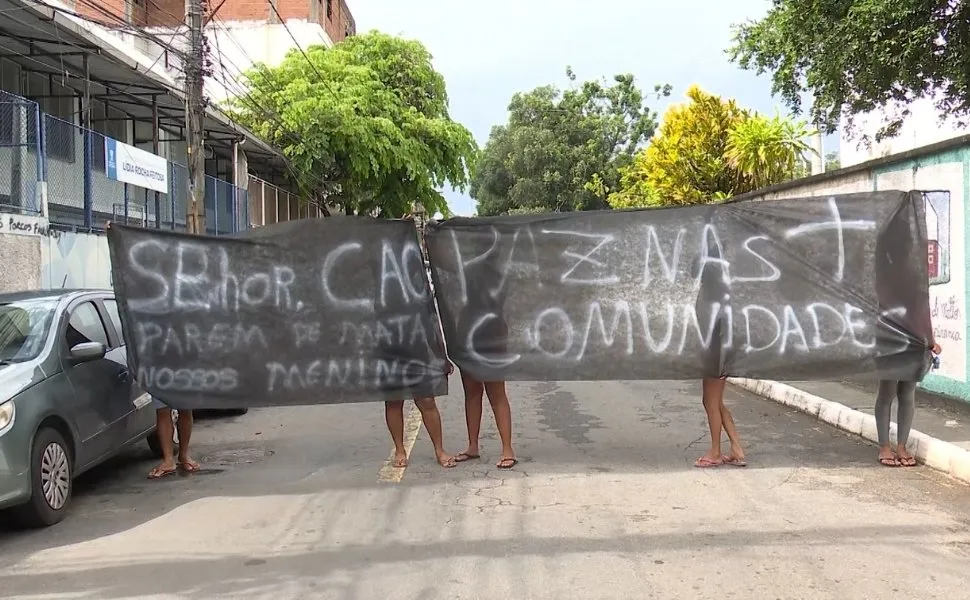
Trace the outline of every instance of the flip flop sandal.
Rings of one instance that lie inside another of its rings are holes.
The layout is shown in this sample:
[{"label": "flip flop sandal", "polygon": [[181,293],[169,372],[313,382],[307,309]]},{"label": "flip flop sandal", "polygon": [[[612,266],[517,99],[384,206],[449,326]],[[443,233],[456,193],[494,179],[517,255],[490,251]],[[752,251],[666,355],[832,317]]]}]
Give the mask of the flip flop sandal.
[{"label": "flip flop sandal", "polygon": [[888,457],[884,457],[879,459],[879,463],[884,466],[889,467],[898,467],[901,465],[895,457],[892,458]]},{"label": "flip flop sandal", "polygon": [[496,467],[499,469],[506,470],[511,469],[517,465],[518,461],[514,458],[507,458],[500,460]]},{"label": "flip flop sandal", "polygon": [[455,456],[454,459],[456,463],[466,462],[470,460],[479,459],[481,454],[469,454],[462,452]]},{"label": "flip flop sandal", "polygon": [[723,465],[725,463],[722,461],[718,461],[710,459],[705,457],[701,457],[695,461],[694,466],[698,468],[715,468]]},{"label": "flip flop sandal", "polygon": [[177,464],[179,469],[180,468],[187,473],[192,473],[197,472],[201,470],[201,465],[194,463],[181,462]]},{"label": "flip flop sandal", "polygon": [[909,468],[916,467],[918,463],[914,457],[907,458],[897,458],[899,466]]},{"label": "flip flop sandal", "polygon": [[438,464],[443,468],[449,469],[457,467],[457,460],[453,457],[451,460],[442,462],[443,461],[438,460]]},{"label": "flip flop sandal", "polygon": [[745,461],[736,457],[730,456],[722,456],[722,460],[723,464],[738,467],[747,467],[746,461]]},{"label": "flip flop sandal", "polygon": [[165,469],[158,467],[152,469],[148,475],[148,479],[155,480],[164,478],[168,476],[173,475],[177,473],[177,468]]}]

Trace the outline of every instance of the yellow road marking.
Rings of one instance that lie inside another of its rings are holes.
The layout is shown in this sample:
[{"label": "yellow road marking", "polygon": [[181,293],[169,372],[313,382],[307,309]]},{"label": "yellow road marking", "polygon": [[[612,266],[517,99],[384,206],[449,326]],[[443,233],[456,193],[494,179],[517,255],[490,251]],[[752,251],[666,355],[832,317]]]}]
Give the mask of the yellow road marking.
[{"label": "yellow road marking", "polygon": [[[406,452],[409,458],[412,452],[412,450],[422,426],[422,420],[420,411],[416,406],[412,406],[405,418],[404,433],[404,443]],[[393,447],[390,453],[379,472],[378,477],[378,482],[389,483],[399,483],[403,478],[407,467],[401,468],[395,468],[393,465],[395,455]]]}]

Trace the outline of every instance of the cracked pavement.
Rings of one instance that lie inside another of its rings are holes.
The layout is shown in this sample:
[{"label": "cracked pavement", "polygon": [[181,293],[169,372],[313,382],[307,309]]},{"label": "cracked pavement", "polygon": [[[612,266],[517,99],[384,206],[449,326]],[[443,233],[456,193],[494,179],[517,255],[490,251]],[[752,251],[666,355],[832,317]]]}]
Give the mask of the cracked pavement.
[{"label": "cracked pavement", "polygon": [[[698,382],[521,383],[510,384],[519,466],[508,472],[494,468],[500,449],[488,407],[485,411],[481,457],[445,471],[436,465],[426,433],[421,430],[401,483],[376,482],[390,447],[380,405],[350,405],[251,410],[247,416],[201,420],[195,437],[197,457],[206,459],[202,474],[154,482],[144,479],[153,462],[141,445],[77,481],[75,504],[66,521],[45,531],[0,531],[0,597],[31,599],[297,599],[370,600],[384,598],[496,599],[719,599],[970,598],[970,488],[927,469],[885,469],[876,464],[874,448],[803,415],[729,386],[729,400],[748,450],[748,468],[695,469],[692,462],[707,446]],[[455,379],[450,397],[440,399],[449,451],[465,449],[461,386]]]}]

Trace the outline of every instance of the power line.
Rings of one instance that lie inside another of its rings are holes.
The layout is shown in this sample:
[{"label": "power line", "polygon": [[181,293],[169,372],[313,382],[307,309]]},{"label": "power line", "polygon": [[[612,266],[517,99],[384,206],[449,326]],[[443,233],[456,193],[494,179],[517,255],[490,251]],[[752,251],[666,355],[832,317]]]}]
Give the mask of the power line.
[{"label": "power line", "polygon": [[269,5],[292,40],[311,68],[316,74],[319,80],[336,99],[337,95],[330,86],[326,79],[316,66],[302,47],[284,20],[276,7],[275,2],[270,2]]}]

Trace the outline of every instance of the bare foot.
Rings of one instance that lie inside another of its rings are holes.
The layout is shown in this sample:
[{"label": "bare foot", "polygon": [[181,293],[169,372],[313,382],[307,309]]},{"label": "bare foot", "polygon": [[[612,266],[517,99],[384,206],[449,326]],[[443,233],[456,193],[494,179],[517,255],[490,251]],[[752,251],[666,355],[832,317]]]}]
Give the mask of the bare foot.
[{"label": "bare foot", "polygon": [[454,468],[457,464],[457,458],[450,455],[444,452],[442,452],[437,455],[437,460],[440,466],[447,468]]},{"label": "bare foot", "polygon": [[722,463],[741,467],[746,466],[745,454],[742,448],[738,447],[732,447],[730,453],[721,457]]},{"label": "bare foot", "polygon": [[699,458],[695,461],[695,467],[702,468],[711,468],[720,466],[725,464],[721,455],[713,455],[709,453]]},{"label": "bare foot", "polygon": [[149,479],[160,479],[176,473],[177,469],[175,463],[162,463],[153,468],[150,472],[148,476]]},{"label": "bare foot", "polygon": [[179,457],[178,466],[186,472],[189,473],[198,472],[201,468],[200,464],[189,457],[183,458]]},{"label": "bare foot", "polygon": [[899,462],[896,457],[896,456],[891,450],[887,449],[880,449],[878,456],[878,460],[883,466],[892,467],[899,467]]},{"label": "bare foot", "polygon": [[513,456],[503,456],[496,464],[497,468],[505,470],[506,469],[511,469],[518,463],[517,459]]},{"label": "bare foot", "polygon": [[897,451],[897,460],[899,465],[903,467],[914,467],[918,465],[916,459],[905,450]]},{"label": "bare foot", "polygon": [[404,468],[408,466],[408,458],[406,454],[398,454],[396,453],[393,460],[392,465],[395,468]]},{"label": "bare foot", "polygon": [[469,446],[465,451],[458,454],[455,458],[455,463],[467,462],[467,461],[480,458],[480,450],[476,447]]}]

